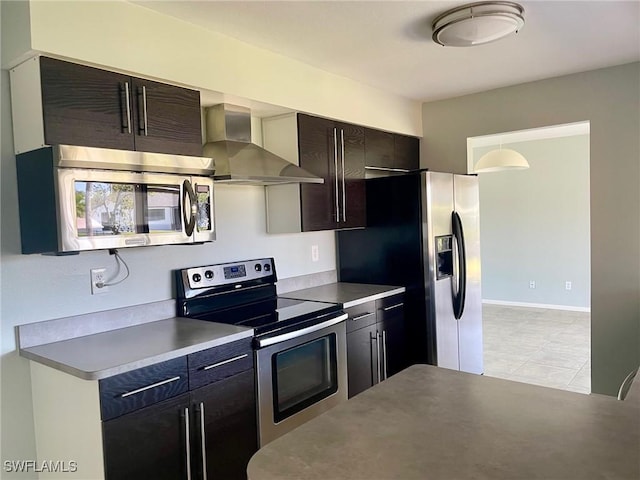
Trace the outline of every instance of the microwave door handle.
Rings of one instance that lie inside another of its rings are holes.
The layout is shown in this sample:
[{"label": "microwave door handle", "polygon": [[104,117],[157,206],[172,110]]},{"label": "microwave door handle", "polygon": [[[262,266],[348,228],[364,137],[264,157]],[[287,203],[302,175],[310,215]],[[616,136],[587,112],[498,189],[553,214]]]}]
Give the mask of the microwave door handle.
[{"label": "microwave door handle", "polygon": [[194,231],[196,221],[197,205],[197,199],[190,181],[188,180],[184,180],[183,185],[183,216],[185,232],[187,236],[191,236]]}]

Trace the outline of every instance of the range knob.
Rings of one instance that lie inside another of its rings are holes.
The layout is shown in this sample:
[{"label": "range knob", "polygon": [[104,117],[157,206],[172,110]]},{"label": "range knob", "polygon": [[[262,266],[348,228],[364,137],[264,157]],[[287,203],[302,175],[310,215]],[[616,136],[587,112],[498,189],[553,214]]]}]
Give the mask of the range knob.
[{"label": "range knob", "polygon": [[265,272],[269,272],[271,269],[271,268],[270,264],[264,264],[264,268]]},{"label": "range knob", "polygon": [[199,273],[195,273],[194,275],[193,273],[192,280],[197,283],[201,281],[201,275]]},{"label": "range knob", "polygon": [[214,272],[210,270],[206,270],[205,273],[205,277],[208,279],[212,279],[214,276]]},{"label": "range knob", "polygon": [[262,270],[262,266],[259,264],[255,264],[255,266],[254,267],[256,272],[260,272]]}]

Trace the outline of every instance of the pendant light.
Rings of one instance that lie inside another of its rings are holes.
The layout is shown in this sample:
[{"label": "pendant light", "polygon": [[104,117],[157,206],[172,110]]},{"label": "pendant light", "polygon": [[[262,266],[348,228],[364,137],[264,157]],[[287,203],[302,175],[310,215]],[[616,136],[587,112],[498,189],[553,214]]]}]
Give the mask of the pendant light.
[{"label": "pendant light", "polygon": [[525,169],[529,168],[529,164],[523,155],[516,151],[511,149],[503,149],[501,145],[500,148],[490,151],[481,157],[474,167],[474,173],[484,173],[511,170]]},{"label": "pendant light", "polygon": [[433,41],[441,45],[463,47],[480,45],[495,41],[519,31],[524,25],[524,8],[516,3],[504,1],[485,1],[465,5],[446,11],[435,19],[432,25],[433,33],[432,37]]}]

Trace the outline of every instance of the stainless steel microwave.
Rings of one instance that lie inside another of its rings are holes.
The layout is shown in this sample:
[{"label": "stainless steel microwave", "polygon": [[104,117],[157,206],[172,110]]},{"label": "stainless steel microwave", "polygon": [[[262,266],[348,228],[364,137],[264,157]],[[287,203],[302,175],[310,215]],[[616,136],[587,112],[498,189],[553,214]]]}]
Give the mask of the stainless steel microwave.
[{"label": "stainless steel microwave", "polygon": [[20,154],[16,156],[22,253],[66,253],[93,250],[156,245],[200,243],[215,240],[213,180],[213,159],[206,158],[62,145],[58,145]]}]

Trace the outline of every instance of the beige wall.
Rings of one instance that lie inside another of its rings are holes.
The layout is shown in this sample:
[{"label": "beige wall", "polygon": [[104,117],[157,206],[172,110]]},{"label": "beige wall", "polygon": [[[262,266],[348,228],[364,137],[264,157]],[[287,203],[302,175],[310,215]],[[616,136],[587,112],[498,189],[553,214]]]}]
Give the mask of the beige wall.
[{"label": "beige wall", "polygon": [[514,86],[423,105],[423,123],[422,164],[430,169],[466,173],[467,163],[466,153],[468,137],[582,121],[590,121],[591,296],[592,328],[592,390],[596,393],[614,394],[627,373],[640,362],[640,63],[619,66]]}]

